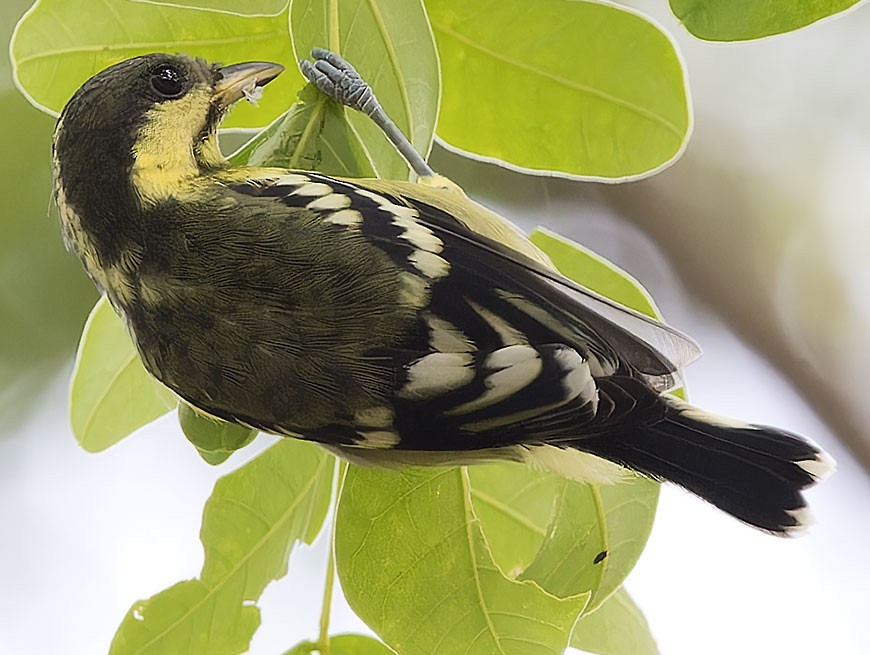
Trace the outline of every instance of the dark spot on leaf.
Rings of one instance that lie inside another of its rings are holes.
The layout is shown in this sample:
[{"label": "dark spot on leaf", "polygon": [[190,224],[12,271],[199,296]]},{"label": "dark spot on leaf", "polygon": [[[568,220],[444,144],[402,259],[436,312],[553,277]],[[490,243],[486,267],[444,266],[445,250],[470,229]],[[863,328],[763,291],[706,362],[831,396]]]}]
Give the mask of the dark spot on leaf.
[{"label": "dark spot on leaf", "polygon": [[598,564],[604,560],[607,556],[608,552],[605,550],[600,552],[594,557],[593,564]]}]

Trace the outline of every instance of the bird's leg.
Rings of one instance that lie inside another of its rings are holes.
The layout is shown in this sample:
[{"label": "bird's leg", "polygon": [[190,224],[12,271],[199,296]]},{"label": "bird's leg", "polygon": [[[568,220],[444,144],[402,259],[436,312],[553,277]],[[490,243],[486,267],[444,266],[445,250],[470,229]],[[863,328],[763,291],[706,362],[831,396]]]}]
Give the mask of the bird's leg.
[{"label": "bird's leg", "polygon": [[330,51],[315,47],[311,52],[313,63],[305,60],[300,61],[300,68],[305,77],[324,93],[338,102],[366,114],[384,133],[415,173],[422,178],[435,178],[435,173],[422,156],[388,116],[377,99],[372,89],[350,64],[340,56]]}]

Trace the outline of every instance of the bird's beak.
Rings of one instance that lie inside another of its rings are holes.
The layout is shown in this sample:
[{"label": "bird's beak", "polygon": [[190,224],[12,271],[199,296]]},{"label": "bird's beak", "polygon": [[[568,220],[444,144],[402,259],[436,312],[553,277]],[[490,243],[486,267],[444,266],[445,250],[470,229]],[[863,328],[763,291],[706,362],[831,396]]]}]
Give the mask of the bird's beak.
[{"label": "bird's beak", "polygon": [[280,64],[268,62],[248,62],[218,68],[215,74],[215,85],[212,98],[222,109],[228,107],[243,97],[255,100],[259,95],[259,89],[279,75],[285,68]]}]

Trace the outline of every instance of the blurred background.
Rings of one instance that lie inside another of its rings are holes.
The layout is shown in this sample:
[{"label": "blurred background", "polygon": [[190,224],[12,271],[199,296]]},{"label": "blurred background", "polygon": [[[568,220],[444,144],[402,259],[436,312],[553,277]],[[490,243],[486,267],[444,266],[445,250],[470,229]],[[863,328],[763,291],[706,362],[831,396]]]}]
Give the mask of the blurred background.
[{"label": "blurred background", "polygon": [[[870,632],[866,624],[870,537],[870,401],[865,383],[870,364],[866,341],[870,328],[870,9],[866,6],[792,34],[747,44],[715,45],[692,39],[671,17],[663,0],[628,3],[657,18],[677,38],[688,67],[695,109],[695,134],[684,157],[667,171],[645,181],[615,186],[528,177],[462,158],[436,146],[432,164],[476,197],[529,229],[543,224],[595,250],[629,271],[650,290],[669,322],[697,338],[706,355],[686,372],[691,400],[706,409],[754,422],[772,424],[813,437],[839,461],[838,473],[810,494],[818,525],[803,539],[784,541],[763,536],[728,519],[677,490],[665,488],[650,545],[626,585],[646,615],[663,654],[800,653],[870,653]],[[0,563],[0,653],[105,653],[115,629],[132,602],[198,573],[202,558],[198,535],[200,512],[215,479],[268,442],[267,437],[222,467],[208,467],[185,440],[170,415],[98,456],[80,451],[68,428],[66,390],[76,340],[96,295],[76,260],[63,250],[56,218],[50,214],[50,118],[31,108],[13,87],[7,55],[0,59],[0,137],[5,155],[0,161]],[[276,653],[316,633],[325,546],[320,542],[291,560],[291,578],[269,588],[263,598],[263,626],[253,641],[252,654]],[[5,0],[0,7],[0,37],[5,44],[29,0]],[[335,629],[365,629],[340,602],[334,620]]]}]

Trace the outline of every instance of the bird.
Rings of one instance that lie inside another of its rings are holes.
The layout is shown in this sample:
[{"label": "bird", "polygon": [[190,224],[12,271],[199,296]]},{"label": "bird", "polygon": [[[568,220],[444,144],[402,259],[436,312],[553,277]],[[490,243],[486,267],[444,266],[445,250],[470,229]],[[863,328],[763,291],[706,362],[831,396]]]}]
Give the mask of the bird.
[{"label": "bird", "polygon": [[[58,117],[52,144],[55,191],[64,241],[125,323],[146,370],[199,413],[254,429],[315,442],[356,464],[385,467],[467,465],[493,461],[516,461],[573,479],[608,484],[636,475],[677,484],[752,527],[779,536],[797,535],[812,521],[803,491],[833,471],[834,461],[813,442],[787,431],[723,418],[703,411],[669,393],[681,384],[681,370],[700,354],[695,342],[674,328],[613,302],[562,276],[517,227],[468,198],[454,183],[435,174],[419,156],[412,163],[419,181],[339,178],[314,171],[232,166],[219,149],[218,127],[231,106],[256,95],[284,69],[279,63],[255,62],[221,66],[179,54],[154,53],[125,60],[97,73],[77,90]],[[340,102],[385,118],[370,90],[347,62],[330,52],[316,49],[301,70],[316,86]],[[392,140],[407,153],[410,144],[393,128]]]}]

